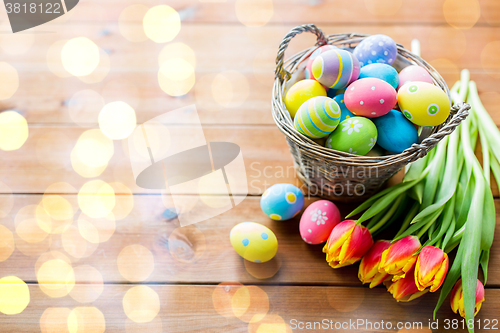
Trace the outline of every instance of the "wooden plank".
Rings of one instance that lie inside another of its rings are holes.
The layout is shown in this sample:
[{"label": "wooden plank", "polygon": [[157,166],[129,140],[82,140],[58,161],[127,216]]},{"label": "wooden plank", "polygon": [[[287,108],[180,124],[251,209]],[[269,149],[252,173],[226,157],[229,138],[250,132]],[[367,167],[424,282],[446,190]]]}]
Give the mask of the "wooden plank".
[{"label": "wooden plank", "polygon": [[[64,254],[74,266],[89,265],[97,269],[106,283],[124,283],[131,277],[151,283],[189,283],[216,284],[226,281],[237,281],[247,284],[339,285],[360,286],[357,276],[357,265],[335,270],[329,267],[322,252],[322,245],[309,246],[301,238],[298,231],[299,217],[284,222],[272,221],[260,211],[260,197],[247,197],[242,203],[231,210],[203,222],[180,229],[178,220],[167,220],[161,216],[165,208],[174,205],[158,196],[133,196],[134,207],[126,217],[116,222],[115,227],[107,223],[98,234],[110,236],[109,240],[100,244],[93,244],[78,235],[80,213],[76,196],[66,195],[62,196],[72,205],[74,214],[64,225],[71,226],[66,234],[47,234],[33,223],[28,235],[16,231],[16,225],[32,216],[22,207],[38,205],[43,197],[37,195],[15,195],[14,206],[1,223],[14,234],[16,249],[8,260],[0,263],[0,270],[5,275],[15,275],[26,281],[37,281],[35,267],[41,266],[47,256],[42,254],[50,250]],[[233,226],[243,221],[253,221],[267,226],[275,233],[279,243],[277,256],[271,262],[258,265],[246,262],[230,247],[229,234]],[[488,286],[500,287],[500,242],[495,241],[490,256]],[[154,264],[147,251],[138,251],[136,255],[127,254],[123,249],[132,245],[135,249],[138,243],[153,254]],[[116,198],[122,210],[114,209],[118,217],[131,197],[120,196]],[[496,199],[497,218],[496,239],[500,239],[500,200]],[[354,208],[354,204],[338,204],[343,217]],[[106,220],[82,217],[97,226]],[[123,266],[117,262],[126,259],[135,265]],[[34,240],[44,239],[37,243],[28,243],[24,240]],[[152,272],[139,277],[135,272]],[[1,196],[3,204],[8,201],[6,196]],[[394,234],[397,230],[396,224],[391,230]],[[312,198],[306,204],[318,199]],[[187,197],[194,201],[196,197]]]},{"label": "wooden plank", "polygon": [[[158,316],[149,323],[135,324],[125,314],[122,302],[126,294],[135,285],[106,285],[100,298],[88,306],[98,309],[102,316],[97,315],[85,317],[85,325],[91,325],[96,329],[104,324],[107,332],[159,332],[163,331],[174,332],[257,332],[260,326],[259,332],[282,332],[303,331],[298,327],[305,327],[324,320],[334,327],[310,326],[313,332],[327,332],[335,330],[335,324],[340,325],[345,322],[343,331],[361,332],[374,331],[369,325],[385,324],[376,332],[394,332],[398,329],[397,325],[408,325],[406,330],[402,329],[398,332],[448,332],[446,325],[451,325],[451,320],[456,319],[461,326],[461,318],[452,312],[446,301],[438,313],[438,328],[430,330],[428,326],[432,316],[432,310],[437,300],[437,294],[426,295],[409,303],[398,303],[382,288],[375,289],[339,287],[253,286],[221,286],[157,285],[147,286],[149,293],[159,301],[159,309],[154,307],[157,301],[151,302],[143,289],[137,293],[136,303],[131,305],[131,310],[141,307],[148,311],[135,313],[136,318],[151,318],[158,312]],[[82,305],[69,298],[52,299],[43,294],[37,285],[29,285],[31,296],[31,303],[21,314],[13,316],[1,315],[2,329],[6,332],[38,332],[42,323],[44,329],[58,327],[55,319],[59,317],[59,324],[64,328],[70,310]],[[487,289],[485,293],[486,300],[476,318],[482,323],[493,320],[498,321],[499,304],[494,301],[500,297],[500,289]],[[42,316],[45,309],[55,307],[67,309],[49,309],[48,313],[56,311],[60,316]],[[452,332],[467,332],[459,326]],[[476,332],[487,332],[477,328]],[[353,326],[349,322],[360,323]],[[388,322],[393,327],[388,329]],[[56,332],[66,332],[60,329]],[[253,323],[249,322],[253,316]]]}]

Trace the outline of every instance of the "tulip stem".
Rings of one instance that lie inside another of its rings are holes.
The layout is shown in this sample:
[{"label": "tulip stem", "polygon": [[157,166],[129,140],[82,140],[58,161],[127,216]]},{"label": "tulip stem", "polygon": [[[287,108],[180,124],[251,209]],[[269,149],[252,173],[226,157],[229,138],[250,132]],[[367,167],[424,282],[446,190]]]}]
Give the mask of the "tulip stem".
[{"label": "tulip stem", "polygon": [[370,229],[369,230],[372,235],[378,230],[390,219],[397,209],[402,200],[403,196],[399,196],[393,204],[390,209],[380,221],[374,226]]},{"label": "tulip stem", "polygon": [[395,239],[397,238],[409,227],[410,223],[419,211],[419,203],[415,201],[408,214],[405,218],[402,225],[400,229],[394,238]]}]

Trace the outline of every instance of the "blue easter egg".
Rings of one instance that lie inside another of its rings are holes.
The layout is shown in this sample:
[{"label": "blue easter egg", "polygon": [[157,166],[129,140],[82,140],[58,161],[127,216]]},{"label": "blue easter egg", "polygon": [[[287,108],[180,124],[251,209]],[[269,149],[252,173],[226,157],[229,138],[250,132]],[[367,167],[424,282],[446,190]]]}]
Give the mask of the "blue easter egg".
[{"label": "blue easter egg", "polygon": [[396,58],[397,54],[397,48],[396,44],[393,39],[385,35],[380,34],[378,35],[373,35],[364,39],[361,43],[356,46],[353,52],[354,55],[358,60],[361,67],[374,63],[383,63],[391,65]]},{"label": "blue easter egg", "polygon": [[338,95],[333,98],[337,103],[340,107],[341,111],[340,120],[340,122],[345,121],[343,120],[356,116],[350,111],[349,111],[345,105],[344,98],[344,94],[340,94],[342,95]]},{"label": "blue easter egg", "polygon": [[290,184],[283,183],[281,184],[276,184],[268,188],[263,194],[260,202],[262,211],[269,217],[274,220],[287,220],[292,218],[300,212],[304,204],[304,197],[300,189],[295,186]]},{"label": "blue easter egg", "polygon": [[382,80],[388,83],[395,89],[398,87],[399,77],[398,73],[395,68],[389,65],[380,63],[370,64],[365,66],[361,68],[360,73],[359,79],[366,78],[377,78]]},{"label": "blue easter egg", "polygon": [[418,142],[418,133],[415,125],[408,120],[402,113],[396,110],[392,110],[385,115],[371,119],[377,128],[378,134],[377,144],[388,151],[395,153],[401,153],[413,144]]}]

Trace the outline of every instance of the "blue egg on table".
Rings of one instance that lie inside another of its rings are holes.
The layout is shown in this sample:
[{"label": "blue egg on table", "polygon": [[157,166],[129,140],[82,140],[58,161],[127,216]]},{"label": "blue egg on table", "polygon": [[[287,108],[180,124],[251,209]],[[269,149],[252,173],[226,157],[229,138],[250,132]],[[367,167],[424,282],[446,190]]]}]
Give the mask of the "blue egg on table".
[{"label": "blue egg on table", "polygon": [[360,73],[359,79],[366,78],[377,78],[389,83],[395,90],[398,86],[399,82],[399,77],[398,73],[395,68],[389,65],[380,63],[370,64],[365,66],[361,68]]},{"label": "blue egg on table", "polygon": [[292,218],[300,212],[304,204],[304,197],[300,189],[295,186],[290,184],[283,183],[281,184],[276,184],[268,188],[263,194],[260,202],[262,211],[269,217],[274,220],[287,220]]},{"label": "blue egg on table", "polygon": [[340,120],[340,122],[345,121],[343,120],[356,116],[350,111],[349,111],[345,105],[344,98],[344,94],[339,94],[341,95],[338,95],[333,98],[337,103],[340,107],[341,111]]},{"label": "blue egg on table", "polygon": [[374,118],[371,119],[377,128],[378,134],[377,144],[388,151],[395,153],[400,153],[413,145],[411,144],[418,143],[418,133],[415,125],[411,122],[400,112],[396,110],[392,110],[380,117]]},{"label": "blue egg on table", "polygon": [[377,35],[373,35],[364,39],[361,43],[356,46],[353,52],[354,56],[358,59],[361,67],[371,64],[376,63],[383,63],[391,65],[395,61],[397,54],[397,48],[396,44],[393,39],[385,35],[379,34]]}]

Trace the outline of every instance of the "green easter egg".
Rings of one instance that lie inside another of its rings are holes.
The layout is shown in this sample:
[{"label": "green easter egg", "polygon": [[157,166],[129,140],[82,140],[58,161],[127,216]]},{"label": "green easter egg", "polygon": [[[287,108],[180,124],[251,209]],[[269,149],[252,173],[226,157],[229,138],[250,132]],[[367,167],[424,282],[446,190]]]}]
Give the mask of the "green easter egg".
[{"label": "green easter egg", "polygon": [[310,138],[315,139],[326,137],[337,128],[340,120],[340,107],[333,99],[326,97],[318,96],[320,97],[314,97],[305,102],[299,109],[294,120],[294,126],[296,130]]},{"label": "green easter egg", "polygon": [[336,130],[328,136],[326,143],[326,147],[336,150],[358,155],[365,155],[375,146],[377,139],[377,129],[373,122],[370,119],[362,117],[351,117],[341,122]]}]

